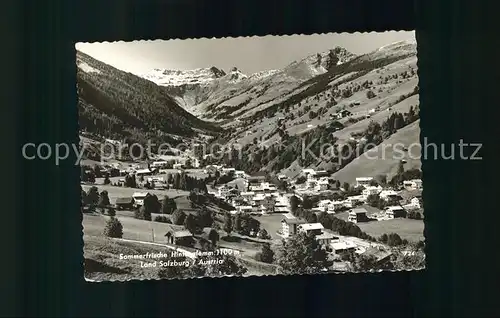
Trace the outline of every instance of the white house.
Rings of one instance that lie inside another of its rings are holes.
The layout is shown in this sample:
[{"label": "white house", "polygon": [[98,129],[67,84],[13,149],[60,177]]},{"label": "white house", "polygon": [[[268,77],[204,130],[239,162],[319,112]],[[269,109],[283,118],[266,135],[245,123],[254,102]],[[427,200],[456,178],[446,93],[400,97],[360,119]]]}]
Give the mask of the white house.
[{"label": "white house", "polygon": [[280,195],[276,197],[275,206],[275,212],[278,213],[289,213],[290,211],[289,197],[283,195]]},{"label": "white house", "polygon": [[144,204],[144,200],[148,193],[144,192],[135,192],[132,197],[133,197],[134,201],[136,206],[142,206]]},{"label": "white house", "polygon": [[220,170],[221,168],[220,166],[216,165],[207,165],[204,169],[204,173],[207,174],[215,174],[215,172]]},{"label": "white house", "polygon": [[406,211],[400,206],[391,206],[386,208],[385,213],[387,218],[392,219],[397,218],[406,217]]},{"label": "white house", "polygon": [[277,189],[275,185],[271,184],[268,182],[262,182],[258,185],[251,185],[249,190],[257,193],[258,192],[272,192],[277,191]]},{"label": "white house", "polygon": [[367,197],[370,195],[374,195],[378,194],[382,191],[382,187],[380,185],[376,187],[375,186],[371,186],[365,187],[362,191],[362,195],[366,197]]},{"label": "white house", "polygon": [[347,117],[353,114],[347,110],[343,110],[341,111],[337,113],[336,112],[337,119],[341,119],[345,117]]},{"label": "white house", "polygon": [[236,207],[236,210],[241,213],[251,213],[253,211],[253,207],[250,205],[246,205],[244,206],[240,206]]},{"label": "white house", "polygon": [[391,199],[396,198],[398,197],[398,193],[396,191],[392,190],[384,190],[379,193],[379,197],[384,200],[387,201]]},{"label": "white house", "polygon": [[306,168],[308,169],[303,169],[302,172],[305,176],[312,175],[316,174],[315,173],[315,171],[316,170],[312,169]]},{"label": "white house", "polygon": [[248,202],[251,202],[256,193],[252,191],[247,191],[249,192],[241,192],[240,194],[243,198],[245,200]]},{"label": "white house", "polygon": [[158,182],[162,183],[165,182],[164,178],[162,177],[149,177],[151,178],[147,178],[147,181],[152,182],[156,182],[154,183]]},{"label": "white house", "polygon": [[318,207],[322,208],[327,209],[328,207],[332,202],[332,200],[320,200],[318,203]]},{"label": "white house", "polygon": [[173,169],[181,169],[183,168],[183,164],[181,163],[175,163],[177,164],[173,164]]},{"label": "white house", "polygon": [[313,233],[314,234],[321,234],[324,229],[323,225],[320,223],[303,223],[305,224],[300,224],[298,227],[299,232],[303,232],[309,234]]},{"label": "white house", "polygon": [[332,201],[328,206],[327,208],[327,212],[330,213],[334,213],[345,206],[345,205],[343,201]]},{"label": "white house", "polygon": [[421,202],[419,198],[417,197],[415,197],[411,199],[410,202],[411,205],[418,209],[421,208]]},{"label": "white house", "polygon": [[316,170],[313,176],[316,178],[319,179],[327,178],[329,175],[329,174],[326,170],[318,170],[317,172]]},{"label": "white house", "polygon": [[156,161],[151,164],[151,167],[156,168],[166,168],[168,164],[168,162],[166,161]]},{"label": "white house", "polygon": [[218,190],[218,194],[217,195],[222,198],[223,197],[225,197],[229,191],[230,191],[234,188],[232,188],[226,185],[224,185],[220,186],[217,190]]},{"label": "white house", "polygon": [[233,175],[236,171],[236,169],[231,167],[229,168],[222,168],[222,173],[225,174],[233,173]]},{"label": "white house", "polygon": [[356,208],[349,212],[348,219],[348,221],[353,223],[364,222],[368,221],[367,212],[367,210],[363,208]]},{"label": "white house", "polygon": [[329,182],[327,178],[323,178],[319,180],[318,180],[315,185],[314,188],[315,191],[324,191],[328,190],[329,186]]},{"label": "white house", "polygon": [[191,166],[196,169],[200,168],[200,161],[196,158],[191,158]]},{"label": "white house", "polygon": [[149,169],[145,168],[147,169],[141,169],[136,171],[135,173],[137,176],[141,176],[142,174],[142,176],[149,175],[153,174],[153,171]]},{"label": "white house", "polygon": [[282,225],[282,236],[286,238],[293,235],[297,234],[298,230],[298,228],[300,225],[305,223],[306,222],[302,220],[297,218],[292,218],[286,217],[281,221]]},{"label": "white house", "polygon": [[252,198],[251,200],[256,204],[260,204],[260,202],[264,200],[266,198],[266,194],[262,193],[256,193]]},{"label": "white house", "polygon": [[339,240],[334,240],[336,241],[332,241],[330,245],[331,245],[332,249],[335,254],[338,254],[349,251],[353,251],[355,250],[357,246],[354,242],[346,240],[341,241]]},{"label": "white house", "polygon": [[360,203],[364,202],[367,199],[362,195],[358,195],[354,196],[348,196],[344,202],[344,205],[351,208],[355,206]]},{"label": "white house", "polygon": [[414,180],[409,180],[403,181],[403,185],[406,189],[411,190],[417,190],[422,188],[422,180],[420,179],[412,179]]},{"label": "white house", "polygon": [[322,245],[326,246],[330,245],[332,241],[335,237],[332,233],[327,232],[323,232],[320,234],[315,235],[315,239]]},{"label": "white house", "polygon": [[317,185],[317,181],[315,179],[311,178],[307,180],[305,184],[306,185],[306,189],[312,190],[315,189],[316,185]]},{"label": "white house", "polygon": [[356,186],[359,187],[367,187],[371,185],[369,184],[373,181],[373,177],[359,177],[357,178],[356,179]]},{"label": "white house", "polygon": [[234,172],[234,176],[237,178],[245,178],[247,176],[245,172],[246,171],[239,170],[235,170]]},{"label": "white house", "polygon": [[404,206],[404,209],[411,210],[420,209],[422,206],[421,199],[417,197],[415,197],[411,199],[409,203]]},{"label": "white house", "polygon": [[277,176],[277,179],[281,181],[287,180],[288,178],[286,175],[282,174],[281,174]]}]

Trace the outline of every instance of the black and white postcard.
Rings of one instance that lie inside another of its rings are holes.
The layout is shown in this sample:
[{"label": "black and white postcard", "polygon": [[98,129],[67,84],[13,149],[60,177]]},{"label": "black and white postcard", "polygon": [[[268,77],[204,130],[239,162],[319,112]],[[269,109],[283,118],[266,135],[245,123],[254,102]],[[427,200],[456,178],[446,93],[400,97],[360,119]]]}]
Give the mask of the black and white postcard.
[{"label": "black and white postcard", "polygon": [[90,281],[123,281],[139,279],[177,279],[209,277],[311,274],[418,270],[425,267],[424,212],[422,198],[422,184],[417,47],[415,32],[378,32],[307,35],[89,43],[76,43],[81,180],[85,278]]}]

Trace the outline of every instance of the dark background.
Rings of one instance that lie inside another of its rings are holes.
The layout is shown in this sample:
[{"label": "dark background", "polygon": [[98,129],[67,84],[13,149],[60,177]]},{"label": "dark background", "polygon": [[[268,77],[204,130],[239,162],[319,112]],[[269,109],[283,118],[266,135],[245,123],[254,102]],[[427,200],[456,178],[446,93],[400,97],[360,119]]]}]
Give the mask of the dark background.
[{"label": "dark background", "polygon": [[[498,204],[494,179],[495,169],[486,169],[492,143],[488,145],[486,136],[496,136],[493,131],[495,116],[486,112],[495,105],[493,97],[497,85],[496,43],[498,35],[487,19],[496,12],[479,1],[395,1],[313,0],[299,1],[189,0],[137,1],[41,0],[14,1],[3,10],[8,27],[3,29],[2,39],[7,39],[7,58],[2,60],[2,95],[4,108],[2,129],[7,148],[3,174],[9,192],[3,192],[2,243],[2,292],[0,309],[6,315],[59,316],[219,316],[343,316],[437,316],[491,316],[500,306],[496,298],[498,276]],[[416,29],[419,52],[420,101],[422,134],[434,142],[458,143],[461,137],[466,142],[483,142],[482,161],[457,161],[427,160],[423,162],[427,250],[427,270],[419,272],[244,278],[198,279],[178,281],[133,281],[125,283],[85,283],[83,278],[82,231],[80,210],[79,171],[71,157],[58,167],[51,160],[22,160],[20,146],[27,142],[56,144],[78,142],[74,42],[264,35],[303,34],[334,32],[409,30]]]}]

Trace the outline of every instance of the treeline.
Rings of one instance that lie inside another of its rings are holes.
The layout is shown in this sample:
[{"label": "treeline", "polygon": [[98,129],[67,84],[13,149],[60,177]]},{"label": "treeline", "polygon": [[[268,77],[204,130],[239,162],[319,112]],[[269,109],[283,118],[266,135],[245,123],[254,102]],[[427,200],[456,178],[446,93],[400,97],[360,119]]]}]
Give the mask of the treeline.
[{"label": "treeline", "polygon": [[404,113],[395,112],[390,115],[381,125],[377,122],[371,121],[366,129],[362,132],[353,134],[353,136],[358,137],[363,137],[366,139],[366,143],[374,144],[377,145],[389,137],[400,129],[418,120],[419,118],[419,110],[418,106],[410,106],[409,112],[402,114]]},{"label": "treeline", "polygon": [[[171,188],[187,191],[191,191],[195,190],[204,194],[208,193],[207,186],[208,178],[202,179],[190,176],[183,171],[182,172],[173,174],[166,174],[165,181],[168,187],[173,187]],[[95,183],[97,177],[104,177],[103,184],[111,184],[110,177],[116,177],[120,174],[112,173],[101,173],[99,165],[95,165],[93,168],[89,166],[81,166],[81,180],[84,182]],[[139,182],[143,182],[145,178],[141,176],[137,179],[135,174],[129,174],[124,175],[124,180],[123,187],[134,188],[139,188]],[[155,189],[155,182],[147,180],[142,186],[146,189]],[[119,184],[112,184],[115,185]]]},{"label": "treeline", "polygon": [[260,222],[251,216],[247,214],[238,213],[233,216],[228,211],[224,215],[224,219],[223,223],[222,228],[229,236],[233,232],[237,233],[241,235],[251,236],[255,236],[258,234],[266,236],[267,239],[267,232],[261,232]]},{"label": "treeline", "polygon": [[[348,140],[346,145],[341,146],[335,145],[336,139],[331,135],[334,131],[345,128],[339,121],[334,121],[326,125],[321,126],[300,135],[289,136],[284,127],[277,127],[277,132],[281,140],[265,147],[259,147],[260,142],[266,141],[266,136],[262,136],[259,140],[255,139],[253,144],[248,144],[240,150],[228,151],[220,162],[252,173],[262,170],[267,170],[272,172],[279,171],[291,165],[295,160],[299,159],[299,164],[303,167],[318,163],[317,158],[320,154],[320,147],[326,143],[334,145],[333,149],[326,149],[331,169],[336,170],[340,169],[356,158],[356,151],[349,152],[349,149],[357,149],[357,141]],[[407,55],[371,61],[366,61],[359,58],[333,68],[335,72],[323,74],[305,82],[311,84],[305,91],[292,96],[288,99],[256,113],[248,122],[254,122],[267,117],[273,117],[277,111],[283,111],[289,120],[293,115],[291,109],[301,105],[304,100],[322,94],[331,98],[330,107],[337,104],[336,98],[345,98],[362,89],[370,89],[374,83],[367,81],[338,90],[339,85],[352,80],[368,72],[415,54],[411,53]],[[379,143],[399,129],[419,119],[417,107],[411,107],[407,114],[392,114],[383,124],[384,135],[378,136],[373,136],[374,141]],[[303,140],[307,146],[315,141],[309,149],[318,156],[306,155],[304,159],[301,155]],[[359,72],[340,81],[336,85],[330,86],[329,81],[351,72]],[[418,93],[418,85],[412,92],[400,96],[393,104],[397,103]],[[310,118],[315,118],[322,115],[327,109],[323,109],[310,114]],[[309,110],[307,104],[299,113],[303,115]],[[359,134],[362,135],[371,133],[367,131]],[[323,157],[322,161],[328,160]]]},{"label": "treeline", "polygon": [[[334,131],[345,128],[343,124],[337,121],[333,121],[326,125],[323,125],[299,135],[290,136],[284,132],[279,134],[282,141],[273,143],[267,147],[259,147],[257,139],[253,144],[247,144],[241,149],[232,149],[223,156],[221,162],[230,166],[253,173],[267,167],[268,171],[276,172],[288,167],[296,160],[303,167],[318,163],[318,157],[323,162],[328,161],[335,170],[341,169],[365,151],[383,142],[398,130],[414,122],[419,119],[419,111],[418,106],[411,106],[407,113],[393,113],[381,124],[371,121],[363,132],[353,135],[366,138],[363,144],[353,140],[349,140],[343,145],[336,144],[337,138],[331,135]],[[302,157],[303,144],[308,148],[306,155]],[[325,149],[321,147],[328,143],[332,146]],[[365,149],[365,144],[370,146]],[[309,151],[316,155],[311,155]]]},{"label": "treeline", "polygon": [[111,216],[113,216],[116,214],[115,210],[111,204],[109,199],[108,192],[104,190],[100,192],[98,188],[94,186],[91,186],[86,193],[81,187],[81,207],[83,212],[97,212],[106,213]]},{"label": "treeline", "polygon": [[[207,163],[221,163],[249,173],[255,173],[268,166],[268,170],[274,172],[279,171],[291,165],[294,161],[298,159],[301,166],[306,166],[313,163],[315,157],[308,155],[303,158],[301,157],[303,142],[308,146],[312,143],[310,150],[314,153],[319,153],[320,146],[324,143],[333,143],[337,140],[331,134],[335,131],[344,127],[339,121],[333,121],[327,125],[321,126],[300,135],[289,136],[282,129],[278,128],[278,133],[282,141],[273,143],[266,147],[260,147],[258,140],[254,140],[254,144],[248,144],[240,149],[232,148],[223,155],[221,160],[213,161],[207,160]],[[259,140],[264,142],[265,138]]]},{"label": "treeline", "polygon": [[200,192],[204,194],[208,193],[207,186],[207,180],[189,176],[183,170],[182,172],[173,174],[167,174],[164,181],[168,184],[172,184],[173,189],[179,189],[187,191],[191,191],[195,190]]}]

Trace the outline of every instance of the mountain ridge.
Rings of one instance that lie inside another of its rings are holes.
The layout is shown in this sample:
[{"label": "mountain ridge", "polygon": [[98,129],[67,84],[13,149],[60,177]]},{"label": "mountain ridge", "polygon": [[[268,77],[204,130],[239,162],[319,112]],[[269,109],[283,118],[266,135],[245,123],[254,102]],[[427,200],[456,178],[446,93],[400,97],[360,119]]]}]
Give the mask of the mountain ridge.
[{"label": "mountain ridge", "polygon": [[77,73],[77,87],[79,99],[78,103],[80,119],[80,129],[89,132],[104,135],[119,137],[126,137],[136,133],[146,136],[176,135],[180,137],[193,137],[200,131],[208,133],[213,133],[221,131],[220,127],[204,121],[194,116],[179,106],[173,98],[155,84],[135,75],[117,69],[109,65],[99,61],[78,50],[76,55]]},{"label": "mountain ridge", "polygon": [[[416,50],[416,42],[411,40],[394,42],[371,52],[360,55],[353,54],[344,48],[336,46],[326,51],[309,55],[291,62],[281,69],[257,72],[249,75],[242,74],[233,75],[235,80],[230,80],[229,74],[218,77],[211,77],[206,80],[189,82],[180,80],[180,84],[171,85],[160,76],[146,75],[144,76],[159,85],[163,86],[167,91],[181,106],[194,115],[205,120],[222,123],[227,120],[232,120],[244,115],[248,111],[256,111],[257,107],[266,108],[260,105],[272,104],[276,99],[280,98],[293,91],[297,90],[306,83],[320,76],[327,74],[340,66],[357,61],[362,64],[367,61],[394,57],[398,58],[402,53],[413,54]],[[407,51],[401,51],[402,46]]]},{"label": "mountain ridge", "polygon": [[[322,142],[357,144],[372,123],[384,124],[388,117],[403,116],[404,124],[408,125],[415,120],[411,114],[418,106],[417,46],[415,41],[398,41],[361,55],[350,54],[341,48],[307,56],[291,63],[282,69],[262,71],[249,75],[242,73],[236,66],[226,71],[214,66],[185,71],[155,69],[156,73],[163,73],[173,85],[159,85],[150,80],[120,73],[116,79],[107,80],[120,82],[118,95],[111,84],[111,95],[118,99],[125,92],[124,87],[138,85],[126,94],[131,101],[136,100],[130,94],[135,91],[140,96],[154,96],[151,104],[146,100],[142,101],[146,113],[151,112],[154,116],[145,117],[135,111],[126,111],[119,119],[128,122],[138,121],[131,126],[150,132],[158,128],[157,120],[165,116],[165,112],[178,116],[179,120],[169,120],[170,127],[165,123],[161,133],[172,132],[172,127],[174,135],[195,138],[196,134],[212,133],[212,144],[227,145],[238,145],[245,153],[244,160],[236,162],[224,159],[213,162],[208,159],[202,163],[223,163],[249,172],[286,173],[292,170],[308,167],[332,171],[342,178],[352,178],[352,172],[361,160],[350,159],[339,163],[326,159],[317,161],[299,160],[301,136],[319,137]],[[79,59],[80,77],[100,78],[107,69]],[[407,129],[405,134],[394,133],[398,128],[384,128],[383,140],[388,139],[387,133],[394,134],[391,140],[408,139],[419,130]],[[85,109],[90,109],[94,106],[82,103]],[[384,174],[392,169],[379,168]],[[89,125],[87,117],[83,116],[83,121]],[[347,116],[339,116],[344,112],[349,112]]]}]

